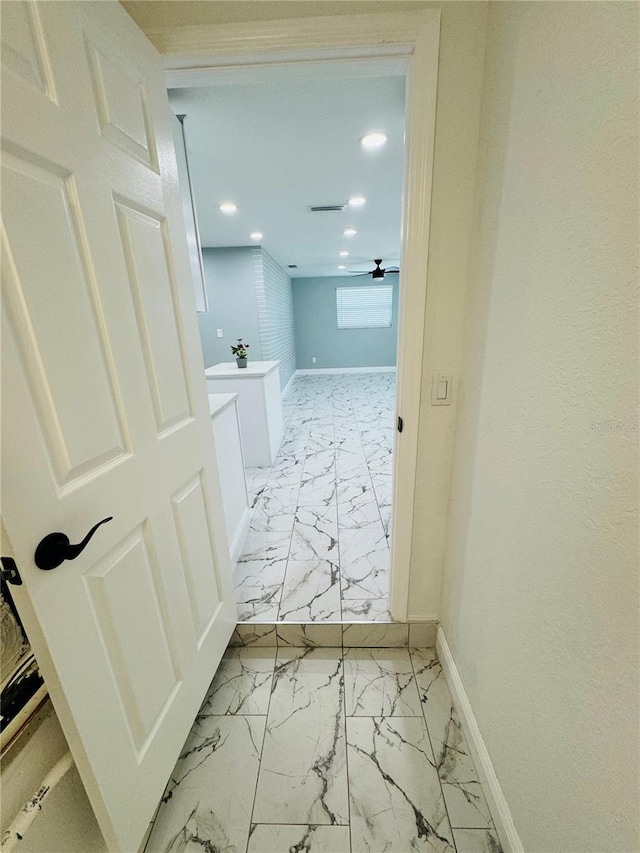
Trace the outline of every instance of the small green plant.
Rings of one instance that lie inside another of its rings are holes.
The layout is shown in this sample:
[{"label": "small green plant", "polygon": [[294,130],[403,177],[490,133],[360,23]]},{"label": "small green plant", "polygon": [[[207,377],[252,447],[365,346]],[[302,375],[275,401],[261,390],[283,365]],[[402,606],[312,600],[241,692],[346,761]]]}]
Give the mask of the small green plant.
[{"label": "small green plant", "polygon": [[236,344],[231,346],[231,350],[233,354],[236,358],[247,358],[247,351],[250,345],[247,343],[243,343],[242,338],[238,338]]}]

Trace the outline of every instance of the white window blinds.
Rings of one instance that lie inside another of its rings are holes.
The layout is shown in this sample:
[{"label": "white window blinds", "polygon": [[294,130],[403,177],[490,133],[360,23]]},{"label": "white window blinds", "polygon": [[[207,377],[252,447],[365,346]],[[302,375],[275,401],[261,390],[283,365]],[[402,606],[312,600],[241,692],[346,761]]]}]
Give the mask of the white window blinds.
[{"label": "white window blinds", "polygon": [[391,284],[377,284],[372,286],[360,287],[336,287],[337,315],[337,329],[374,328],[389,328],[392,324],[392,306],[393,290]]}]

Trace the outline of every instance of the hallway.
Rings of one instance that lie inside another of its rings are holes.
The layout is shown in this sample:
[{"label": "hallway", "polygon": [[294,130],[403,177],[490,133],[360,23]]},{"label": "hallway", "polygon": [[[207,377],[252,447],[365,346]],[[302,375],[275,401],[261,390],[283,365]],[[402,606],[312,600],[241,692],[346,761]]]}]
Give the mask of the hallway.
[{"label": "hallway", "polygon": [[389,529],[391,517],[393,426],[395,399],[395,372],[298,376],[283,403],[285,430],[281,447],[273,467],[248,469],[247,476],[253,510],[250,529],[234,577],[240,621],[388,621],[389,559]]},{"label": "hallway", "polygon": [[198,849],[231,853],[406,853],[410,850],[444,853],[500,853],[501,848],[434,649],[241,647],[229,648],[211,686],[165,792],[145,853],[172,853]]}]

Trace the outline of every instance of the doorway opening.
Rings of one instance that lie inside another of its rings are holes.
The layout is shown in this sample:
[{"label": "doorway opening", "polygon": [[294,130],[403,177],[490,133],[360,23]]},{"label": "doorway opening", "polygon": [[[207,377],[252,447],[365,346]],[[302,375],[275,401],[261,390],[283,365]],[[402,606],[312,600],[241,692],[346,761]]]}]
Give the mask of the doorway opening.
[{"label": "doorway opening", "polygon": [[[206,368],[233,361],[230,347],[240,337],[249,342],[249,363],[279,361],[283,433],[270,464],[249,464],[245,469],[250,510],[249,527],[238,551],[234,577],[240,622],[323,622],[390,621],[389,593],[392,564],[391,528],[396,407],[396,373],[399,306],[402,292],[400,266],[404,159],[406,63],[396,58],[254,69],[198,76],[198,85],[169,89],[172,110],[182,116],[192,189],[201,238],[207,309],[198,315]],[[366,149],[361,140],[368,131],[384,131],[387,141],[378,149]]]}]

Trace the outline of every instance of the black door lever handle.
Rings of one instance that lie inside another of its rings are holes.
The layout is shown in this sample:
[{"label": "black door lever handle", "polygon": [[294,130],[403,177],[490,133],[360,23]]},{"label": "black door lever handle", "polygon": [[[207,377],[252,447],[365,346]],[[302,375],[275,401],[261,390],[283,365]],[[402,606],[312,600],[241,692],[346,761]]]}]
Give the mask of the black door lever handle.
[{"label": "black door lever handle", "polygon": [[37,567],[46,571],[54,569],[60,565],[66,560],[74,560],[84,549],[100,525],[110,522],[113,517],[107,517],[94,525],[81,542],[72,545],[67,535],[60,532],[56,532],[49,534],[42,539],[36,548],[34,560]]}]

